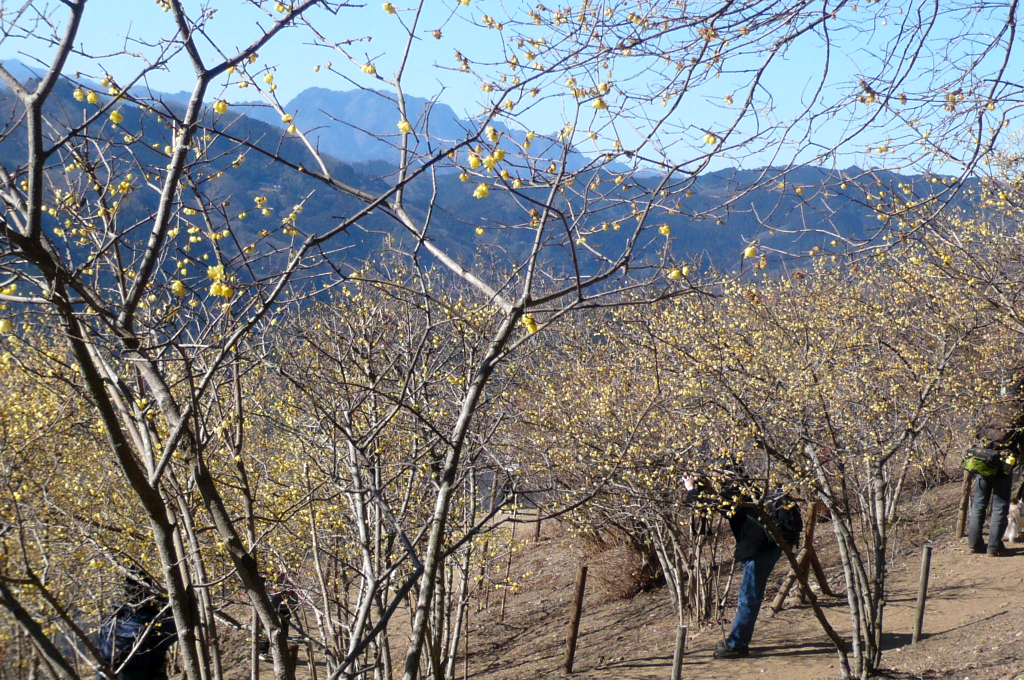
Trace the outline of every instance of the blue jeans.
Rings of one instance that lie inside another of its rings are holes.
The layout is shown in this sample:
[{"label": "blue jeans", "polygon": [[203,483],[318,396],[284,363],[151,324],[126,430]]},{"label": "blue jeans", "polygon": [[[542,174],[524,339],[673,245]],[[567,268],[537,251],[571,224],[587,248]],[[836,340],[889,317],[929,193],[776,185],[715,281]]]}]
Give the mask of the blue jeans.
[{"label": "blue jeans", "polygon": [[769,549],[756,555],[743,563],[743,575],[738,595],[737,610],[731,633],[727,639],[727,644],[730,649],[740,649],[749,647],[757,618],[763,601],[768,579],[782,552],[778,546],[772,545]]},{"label": "blue jeans", "polygon": [[974,482],[973,505],[969,528],[968,542],[971,548],[980,551],[985,550],[986,546],[982,536],[985,514],[991,498],[992,506],[987,547],[988,553],[1005,548],[1002,539],[1008,524],[1008,515],[1012,485],[1012,475],[1001,472],[992,477],[975,476]]}]

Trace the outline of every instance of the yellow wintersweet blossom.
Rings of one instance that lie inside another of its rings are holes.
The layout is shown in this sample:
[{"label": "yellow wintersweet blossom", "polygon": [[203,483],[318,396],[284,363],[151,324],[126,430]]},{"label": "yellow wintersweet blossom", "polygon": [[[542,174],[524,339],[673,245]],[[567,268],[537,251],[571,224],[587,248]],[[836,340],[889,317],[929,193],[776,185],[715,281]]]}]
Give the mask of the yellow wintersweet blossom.
[{"label": "yellow wintersweet blossom", "polygon": [[394,5],[390,2],[383,2],[383,9],[386,13],[391,14],[395,14],[397,10]]},{"label": "yellow wintersweet blossom", "polygon": [[214,111],[218,114],[223,114],[227,112],[228,106],[227,102],[224,100],[219,100],[213,104]]},{"label": "yellow wintersweet blossom", "polygon": [[81,87],[77,87],[73,92],[73,96],[75,100],[80,101],[85,100],[85,94]]},{"label": "yellow wintersweet blossom", "polygon": [[398,130],[403,134],[408,134],[412,132],[412,127],[410,123],[405,119],[401,119],[397,124]]},{"label": "yellow wintersweet blossom", "polygon": [[5,318],[6,319],[0,319],[0,333],[8,334],[12,332],[12,325],[10,320]]},{"label": "yellow wintersweet blossom", "polygon": [[115,125],[120,124],[123,120],[123,116],[119,110],[115,110],[110,113],[109,118],[111,122]]},{"label": "yellow wintersweet blossom", "polygon": [[95,92],[91,91],[86,95],[86,100],[89,104],[93,104],[93,105],[97,104],[99,100],[98,96]]},{"label": "yellow wintersweet blossom", "polygon": [[479,199],[487,197],[489,194],[489,190],[488,185],[484,183],[480,183],[476,188],[473,193],[474,197]]},{"label": "yellow wintersweet blossom", "polygon": [[230,298],[234,292],[231,286],[220,282],[216,282],[211,285],[209,294],[213,296],[218,296],[226,298]]},{"label": "yellow wintersweet blossom", "polygon": [[178,296],[184,296],[187,292],[186,288],[182,281],[178,280],[174,280],[171,285],[171,289],[172,293]]},{"label": "yellow wintersweet blossom", "polygon": [[215,282],[222,282],[226,276],[225,268],[223,264],[208,266],[207,273],[208,278]]},{"label": "yellow wintersweet blossom", "polygon": [[754,258],[757,254],[756,248],[754,245],[750,245],[744,249],[743,253],[743,257],[746,259]]},{"label": "yellow wintersweet blossom", "polygon": [[370,63],[362,65],[361,70],[368,75],[375,76],[377,73],[375,66]]},{"label": "yellow wintersweet blossom", "polygon": [[528,314],[524,314],[520,321],[521,324],[526,328],[529,333],[536,333],[538,329],[538,325],[532,317],[532,316]]}]

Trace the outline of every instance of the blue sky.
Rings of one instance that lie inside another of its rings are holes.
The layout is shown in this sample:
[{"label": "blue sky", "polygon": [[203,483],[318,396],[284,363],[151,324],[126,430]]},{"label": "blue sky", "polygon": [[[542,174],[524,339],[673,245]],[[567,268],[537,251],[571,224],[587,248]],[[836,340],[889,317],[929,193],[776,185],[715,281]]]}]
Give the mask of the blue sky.
[{"label": "blue sky", "polygon": [[[825,93],[830,101],[849,99],[851,106],[805,121],[785,133],[774,133],[765,149],[753,144],[724,153],[711,167],[732,165],[744,160],[750,165],[806,160],[844,135],[870,111],[852,104],[858,78],[884,69],[879,56],[886,48],[900,52],[900,23],[927,6],[903,1],[844,7],[832,28],[830,53],[819,35],[806,35],[773,64],[757,94],[771,107],[739,125],[737,139],[751,138],[760,127],[798,117],[822,75],[826,53],[830,61]],[[500,20],[509,12],[534,6],[475,0],[468,6],[445,0],[428,0],[418,27],[404,82],[407,94],[439,98],[462,115],[478,113],[485,96],[476,75],[456,72],[456,48],[475,62],[501,60],[509,34],[483,28],[480,17],[490,13]],[[109,72],[122,84],[138,71],[138,58],[114,55],[123,49],[151,59],[158,54],[161,39],[174,34],[172,17],[153,2],[90,0],[77,45],[93,57],[73,56],[67,68],[97,78]],[[251,70],[272,69],[282,103],[308,87],[318,86],[336,90],[384,86],[333,50],[312,44],[313,36],[304,26],[287,29],[262,51]],[[320,8],[309,11],[308,18],[328,39],[340,43],[352,41],[346,49],[357,62],[371,61],[382,76],[394,73],[408,35],[402,24],[412,20],[412,10],[398,1],[398,15],[387,14],[375,0],[366,6],[344,8],[335,15]],[[718,80],[708,80],[688,96],[672,120],[674,128],[665,138],[669,156],[697,157],[704,132],[726,128],[737,110],[723,102],[728,94],[741,99],[749,65],[740,60]],[[943,64],[968,58],[982,42],[954,40],[969,31],[980,36],[995,33],[1004,17],[999,6],[975,13],[949,2],[936,24],[929,44],[905,79],[907,89],[939,88]],[[188,12],[217,8],[207,27],[210,38],[228,53],[252,42],[274,19],[273,2],[263,2],[265,9],[237,0],[230,2],[184,3]],[[883,164],[883,160],[864,151],[900,140],[911,150],[921,131],[948,122],[930,103],[919,128],[880,123],[848,144],[837,164]],[[519,126],[545,132],[556,131],[573,111],[560,96],[519,114]],[[169,93],[193,88],[193,72],[184,55],[179,55],[166,70],[153,73],[148,81],[152,88]],[[613,128],[588,109],[579,127],[603,127],[595,149],[619,136],[627,145],[638,142],[643,130],[617,123]],[[0,56],[33,64],[32,56],[47,60],[53,49],[37,41],[14,38],[0,42]],[[616,80],[640,89],[656,79],[650,62],[617,63]],[[226,77],[211,88],[210,97],[238,101],[258,98],[252,88],[240,90]],[[993,117],[1008,112],[1012,118],[1021,102],[1018,89],[1011,89]],[[50,4],[55,20],[62,22],[66,12],[59,2]],[[979,77],[993,70],[993,57],[976,69]],[[629,113],[649,115],[661,115],[657,105]],[[1022,66],[1014,54],[1010,72],[1015,78]],[[207,43],[203,53],[211,63],[217,52]],[[636,4],[607,0],[608,4],[624,9]],[[443,33],[439,41],[430,34],[437,28]],[[330,61],[337,73],[325,69]]]}]

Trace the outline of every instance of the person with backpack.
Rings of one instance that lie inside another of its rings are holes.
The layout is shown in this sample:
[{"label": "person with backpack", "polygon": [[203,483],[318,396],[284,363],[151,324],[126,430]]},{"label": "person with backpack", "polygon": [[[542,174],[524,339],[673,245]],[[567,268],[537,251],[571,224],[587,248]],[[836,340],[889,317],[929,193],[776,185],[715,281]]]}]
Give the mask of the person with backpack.
[{"label": "person with backpack", "polygon": [[[1012,489],[1013,469],[1017,463],[1024,420],[1019,403],[1005,403],[992,417],[992,424],[980,428],[977,433],[982,445],[969,449],[964,459],[964,468],[975,476],[971,515],[968,533],[968,544],[972,553],[985,553],[993,557],[1009,556],[1014,553],[1006,549],[1002,539],[1007,528]],[[987,544],[983,537],[984,518],[990,502],[992,506]]]},{"label": "person with backpack", "polygon": [[[763,600],[769,577],[782,554],[782,550],[769,534],[750,498],[742,494],[734,484],[727,484],[719,493],[718,510],[731,505],[733,510],[725,513],[735,540],[734,561],[742,566],[742,577],[737,600],[737,610],[729,636],[717,644],[714,654],[715,659],[728,659],[743,658],[749,656],[749,646]],[[764,495],[763,506],[782,536],[793,549],[797,546],[802,529],[802,519],[795,503],[779,490]],[[687,493],[687,503],[702,494],[709,495],[714,493],[706,483],[700,485],[691,477],[683,476],[682,480]]]},{"label": "person with backpack", "polygon": [[[145,577],[135,578],[130,576],[125,579],[124,592],[124,603],[102,623],[97,638],[97,648],[103,661],[113,670],[121,680],[166,680],[166,659],[168,650],[177,640],[177,630],[166,599],[151,580]],[[96,680],[103,680],[103,676],[99,673]]]}]

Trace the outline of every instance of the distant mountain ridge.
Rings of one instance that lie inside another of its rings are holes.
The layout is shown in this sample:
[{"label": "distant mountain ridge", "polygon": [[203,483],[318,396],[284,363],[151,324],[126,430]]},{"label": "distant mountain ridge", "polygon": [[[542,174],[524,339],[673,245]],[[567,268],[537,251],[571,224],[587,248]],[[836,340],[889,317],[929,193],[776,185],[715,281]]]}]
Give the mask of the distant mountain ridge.
[{"label": "distant mountain ridge", "polygon": [[[642,245],[653,260],[666,251],[672,260],[700,258],[727,270],[737,266],[746,243],[755,241],[767,251],[807,252],[816,247],[829,250],[832,238],[858,240],[870,239],[882,225],[858,186],[842,187],[843,178],[859,176],[858,167],[839,172],[813,166],[787,170],[783,189],[778,188],[781,170],[724,169],[699,176],[684,194],[677,192],[671,199],[680,203],[679,210],[652,214],[653,223],[670,227],[668,239],[651,228]],[[280,167],[261,154],[252,152],[239,168],[230,166],[239,151],[229,139],[215,137],[205,154],[211,163],[202,172],[220,177],[203,188],[209,202],[231,202],[231,214],[250,210],[247,220],[232,219],[231,227],[242,244],[256,242],[262,230],[271,232],[270,240],[283,247],[290,239],[280,234],[280,215],[305,200],[299,226],[304,233],[323,233],[363,207],[358,200],[328,187],[303,173],[281,173]],[[454,171],[419,177],[405,188],[406,207],[415,221],[425,221],[435,195],[429,235],[457,261],[516,262],[530,251],[531,231],[505,228],[525,221],[522,199],[545,202],[548,188],[523,186],[518,197],[496,187],[485,201],[473,197],[474,182],[462,182]],[[348,185],[376,194],[384,192],[396,171],[394,146],[371,137],[375,133],[397,142],[397,108],[380,94],[364,91],[341,93],[313,87],[293,99],[286,108],[305,131],[314,134],[332,174]],[[642,205],[661,178],[638,173],[620,186],[610,181],[615,171],[581,172],[576,185],[584,188],[599,179],[610,195],[572,208],[589,231],[586,249],[552,248],[544,252],[555,267],[566,267],[575,255],[583,271],[599,266],[601,256],[620,252],[632,232],[631,202]],[[314,167],[313,159],[297,137],[286,134],[280,116],[267,107],[234,105],[225,117],[204,112],[203,125],[229,128],[231,134],[306,167]],[[388,236],[400,247],[409,246],[410,236],[381,213],[373,212],[332,242],[354,261],[369,259],[382,249]],[[167,162],[161,151],[172,133],[153,116],[131,105],[124,108],[120,129],[145,133],[142,143],[132,146],[134,158],[158,169]],[[439,137],[464,138],[468,125],[449,106],[410,96],[408,114],[421,128],[429,117],[429,129]],[[72,81],[61,79],[46,112],[60,126],[79,120],[94,107],[74,99]],[[11,170],[24,162],[24,147],[17,131],[0,145],[0,161]],[[128,209],[140,220],[155,204],[156,194],[139,191]],[[7,88],[0,88],[0,114],[16,121],[19,104]],[[879,172],[876,179],[891,187],[921,178]],[[255,195],[264,196],[275,212],[266,217],[251,209]],[[183,104],[177,94],[164,97],[165,105],[180,116]],[[40,75],[37,69],[11,64],[26,80]],[[530,150],[533,159],[544,158],[541,136]],[[513,139],[525,139],[525,133],[496,126]],[[574,163],[586,163],[586,157],[576,153]],[[621,222],[622,230],[601,227]],[[561,197],[555,207],[566,208]]]},{"label": "distant mountain ridge", "polygon": [[[397,127],[401,117],[394,93],[365,89],[338,91],[313,86],[303,91],[283,106],[284,111],[294,117],[294,122],[321,151],[349,163],[380,160],[395,164],[399,162],[401,136]],[[414,151],[421,154],[436,152],[481,131],[484,126],[482,122],[471,118],[461,118],[449,105],[421,97],[404,95],[406,114],[415,134],[410,144]],[[280,115],[264,102],[242,102],[233,105],[250,117],[283,128],[287,127]],[[501,135],[520,145],[526,141],[526,131],[509,127],[500,120],[488,122]],[[587,166],[591,159],[577,150],[572,150],[567,157],[566,168],[574,172]],[[546,150],[538,145],[534,150],[540,160],[561,160],[561,147],[555,146]],[[617,172],[628,170],[624,164],[613,163],[606,169]],[[557,131],[546,130],[539,132],[552,133]]]}]

